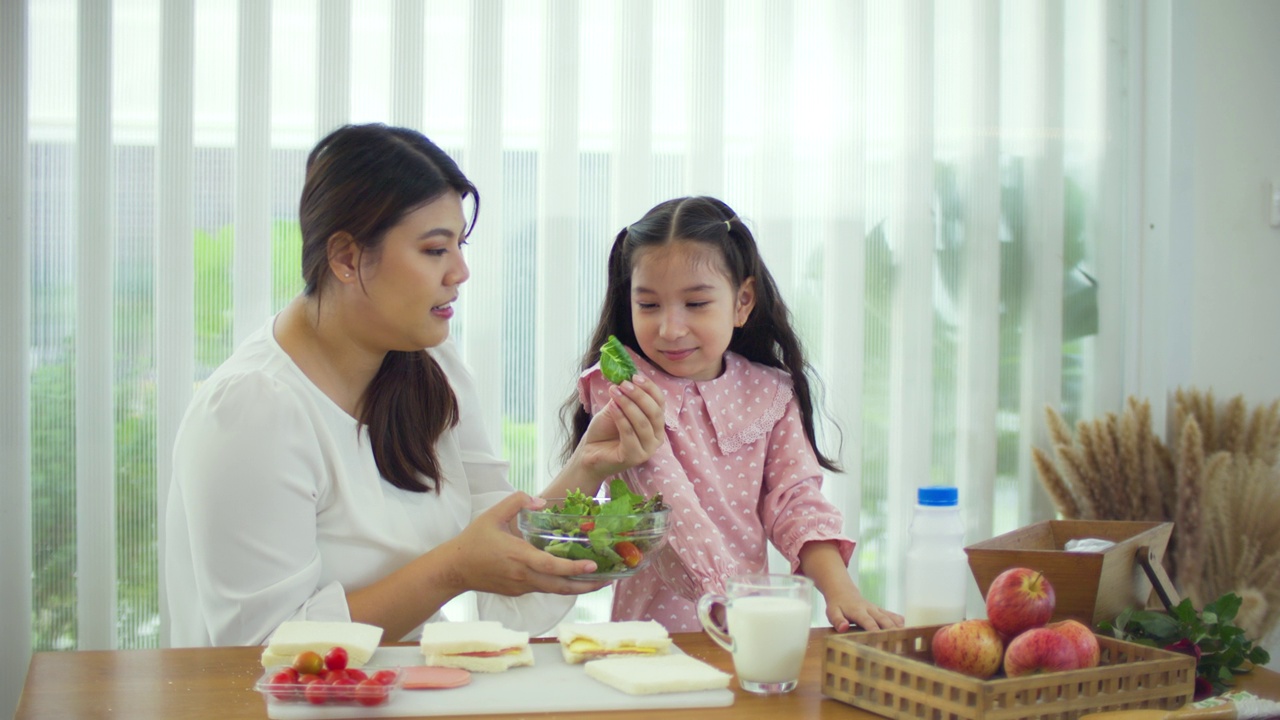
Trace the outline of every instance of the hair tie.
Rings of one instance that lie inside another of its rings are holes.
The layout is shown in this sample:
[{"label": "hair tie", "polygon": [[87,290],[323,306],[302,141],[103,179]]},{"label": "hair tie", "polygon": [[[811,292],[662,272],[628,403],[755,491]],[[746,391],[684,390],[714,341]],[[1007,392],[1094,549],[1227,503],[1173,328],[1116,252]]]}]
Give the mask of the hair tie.
[{"label": "hair tie", "polygon": [[725,220],[726,229],[727,231],[731,231],[731,220]]}]

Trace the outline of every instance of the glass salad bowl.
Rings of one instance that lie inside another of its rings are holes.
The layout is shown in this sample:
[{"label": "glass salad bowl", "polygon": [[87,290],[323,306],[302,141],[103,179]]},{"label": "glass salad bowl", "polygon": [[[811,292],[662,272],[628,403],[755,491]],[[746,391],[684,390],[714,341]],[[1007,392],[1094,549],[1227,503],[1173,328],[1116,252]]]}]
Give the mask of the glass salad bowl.
[{"label": "glass salad bowl", "polygon": [[596,581],[628,578],[646,567],[653,555],[665,545],[669,524],[670,510],[657,494],[650,500],[631,493],[620,480],[614,480],[609,500],[599,501],[579,493],[571,493],[563,500],[550,500],[544,510],[522,509],[518,517],[518,526],[524,538],[534,546],[556,556],[576,560],[593,560],[598,567],[594,573],[572,577],[576,579]]}]

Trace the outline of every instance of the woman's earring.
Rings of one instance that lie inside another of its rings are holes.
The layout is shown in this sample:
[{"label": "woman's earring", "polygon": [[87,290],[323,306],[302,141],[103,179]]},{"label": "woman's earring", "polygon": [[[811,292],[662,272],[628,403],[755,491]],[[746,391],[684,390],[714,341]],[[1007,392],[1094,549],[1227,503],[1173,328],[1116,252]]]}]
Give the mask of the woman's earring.
[{"label": "woman's earring", "polygon": [[350,273],[344,273],[344,277],[348,278],[352,277]]}]

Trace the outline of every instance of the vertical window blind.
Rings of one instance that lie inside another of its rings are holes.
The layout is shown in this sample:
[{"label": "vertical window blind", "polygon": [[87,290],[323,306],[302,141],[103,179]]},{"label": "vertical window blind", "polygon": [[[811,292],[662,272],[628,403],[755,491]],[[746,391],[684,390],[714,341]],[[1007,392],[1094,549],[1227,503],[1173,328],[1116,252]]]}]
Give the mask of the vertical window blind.
[{"label": "vertical window blind", "polygon": [[[0,508],[0,594],[8,652],[0,661],[0,707],[15,704],[30,650],[164,646],[166,627],[158,559],[173,437],[193,390],[249,331],[301,289],[296,209],[305,155],[316,139],[345,122],[385,122],[418,128],[451,153],[482,191],[483,210],[467,253],[472,270],[452,329],[483,391],[484,413],[518,488],[536,492],[555,470],[561,438],[558,415],[602,301],[607,251],[616,232],[661,199],[690,194],[719,195],[750,225],[790,307],[822,387],[821,442],[845,467],[824,481],[858,547],[851,571],[868,597],[898,611],[906,529],[917,486],[957,485],[972,542],[1052,515],[1030,463],[1030,448],[1043,441],[1043,407],[1051,404],[1072,418],[1121,405],[1129,277],[1135,272],[1133,110],[1137,27],[1129,3],[977,0],[469,0],[16,0],[0,9],[0,159],[10,176],[0,197],[0,230],[17,253],[1,269],[3,472],[11,489]],[[607,617],[608,590],[579,601],[581,618]]]}]

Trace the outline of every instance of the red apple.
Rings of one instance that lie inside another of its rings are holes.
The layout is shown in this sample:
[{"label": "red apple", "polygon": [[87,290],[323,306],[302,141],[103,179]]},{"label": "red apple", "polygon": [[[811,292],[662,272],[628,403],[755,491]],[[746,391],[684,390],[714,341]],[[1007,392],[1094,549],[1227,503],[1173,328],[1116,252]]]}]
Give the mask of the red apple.
[{"label": "red apple", "polygon": [[1003,642],[990,622],[984,619],[969,619],[946,625],[936,631],[931,642],[931,650],[935,665],[981,679],[990,678],[1000,669],[1004,650]]},{"label": "red apple", "polygon": [[1072,619],[1047,624],[1045,627],[1065,636],[1075,649],[1077,656],[1077,668],[1095,668],[1100,662],[1100,648],[1096,636],[1087,626],[1080,622]]},{"label": "red apple", "polygon": [[1028,629],[1013,639],[1007,646],[1003,663],[1004,670],[1007,676],[1013,677],[1044,672],[1052,672],[1077,669],[1078,658],[1075,647],[1065,635],[1045,627]]},{"label": "red apple", "polygon": [[1022,567],[1016,567],[1006,570],[996,577],[988,589],[986,597],[987,617],[998,632],[1006,639],[1014,638],[1024,631],[1045,625],[1053,614],[1055,603],[1054,589],[1041,572]]}]

